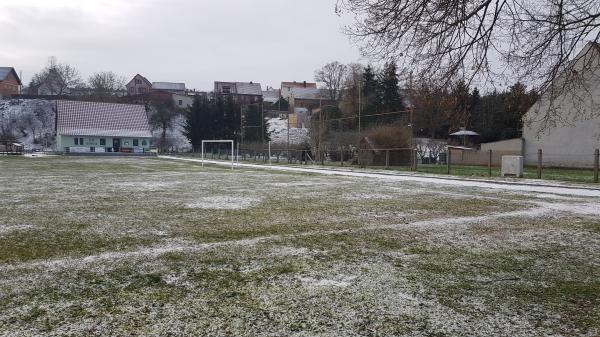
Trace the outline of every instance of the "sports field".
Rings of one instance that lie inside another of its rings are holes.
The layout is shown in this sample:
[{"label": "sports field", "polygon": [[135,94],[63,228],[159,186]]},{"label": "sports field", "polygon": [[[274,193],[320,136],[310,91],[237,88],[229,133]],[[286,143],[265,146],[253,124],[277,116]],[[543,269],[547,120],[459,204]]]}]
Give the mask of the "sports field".
[{"label": "sports field", "polygon": [[508,188],[411,178],[398,180],[382,175],[348,176],[301,172],[272,171],[248,167],[235,169],[167,159],[122,158],[0,157],[0,336],[66,335],[243,336],[593,336],[600,334],[600,190]]}]

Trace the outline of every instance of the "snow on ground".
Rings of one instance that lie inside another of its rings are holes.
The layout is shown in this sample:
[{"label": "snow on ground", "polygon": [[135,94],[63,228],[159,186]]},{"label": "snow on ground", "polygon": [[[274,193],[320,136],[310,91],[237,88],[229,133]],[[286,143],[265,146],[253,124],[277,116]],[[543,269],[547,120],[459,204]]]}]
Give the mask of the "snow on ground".
[{"label": "snow on ground", "polygon": [[[468,179],[454,178],[443,178],[410,174],[389,174],[362,172],[336,169],[308,168],[281,166],[268,166],[255,164],[235,163],[238,167],[300,173],[312,173],[362,178],[370,178],[383,179],[393,181],[406,181],[430,184],[438,184],[471,188],[497,189],[510,191],[527,192],[547,193],[551,194],[579,196],[600,197],[600,189],[594,188],[585,188],[574,186],[560,186],[552,185],[503,182],[498,182]],[[201,159],[186,158],[167,156],[161,156],[161,158],[172,160],[188,161],[202,163]],[[230,163],[219,161],[206,160],[203,162],[218,165],[231,165]]]},{"label": "snow on ground", "polygon": [[[23,143],[30,149],[42,149],[45,144],[42,140],[45,134],[51,135],[48,139],[48,147],[52,147],[54,140],[54,101],[38,99],[5,99],[0,101],[0,125],[2,130],[12,130],[12,136],[16,138],[18,142]],[[38,143],[34,144],[34,136]],[[6,138],[10,135],[0,135]]]},{"label": "snow on ground", "polygon": [[209,209],[227,209],[231,210],[248,208],[255,205],[260,202],[260,199],[243,197],[231,196],[223,195],[225,196],[214,196],[198,198],[198,200],[186,204],[186,208]]},{"label": "snow on ground", "polygon": [[[597,281],[600,277],[599,200],[592,189],[466,181],[475,185],[459,185],[459,181],[406,176],[338,171],[332,173],[314,169],[294,172],[242,166],[233,171],[213,165],[202,167],[195,162],[149,158],[79,158],[49,157],[34,161],[21,158],[1,158],[0,195],[0,222],[0,335],[130,335],[377,336],[593,336],[600,333],[600,310]],[[551,190],[528,190],[540,186]]]},{"label": "snow on ground", "polygon": [[[270,118],[268,121],[268,129],[270,134],[271,142],[274,144],[287,144],[288,140],[288,120],[281,118]],[[309,128],[289,128],[289,137],[290,143],[295,145],[304,143],[310,141],[309,134]]]}]

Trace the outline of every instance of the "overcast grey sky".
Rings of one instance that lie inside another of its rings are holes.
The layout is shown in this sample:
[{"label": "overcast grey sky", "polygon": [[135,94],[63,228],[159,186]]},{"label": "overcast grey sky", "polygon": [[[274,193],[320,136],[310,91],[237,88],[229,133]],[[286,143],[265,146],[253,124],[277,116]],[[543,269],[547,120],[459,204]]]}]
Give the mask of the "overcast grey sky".
[{"label": "overcast grey sky", "polygon": [[111,70],[129,79],[138,72],[153,81],[185,82],[188,88],[211,89],[215,80],[232,81],[252,81],[276,87],[283,81],[313,80],[313,71],[333,59],[346,63],[360,60],[358,51],[341,32],[341,28],[349,19],[338,17],[334,12],[335,0],[76,0],[0,0],[0,66],[12,66],[23,73],[24,84],[28,83],[32,75],[45,65],[49,56],[55,56],[58,60],[76,66],[84,79],[94,72]]}]

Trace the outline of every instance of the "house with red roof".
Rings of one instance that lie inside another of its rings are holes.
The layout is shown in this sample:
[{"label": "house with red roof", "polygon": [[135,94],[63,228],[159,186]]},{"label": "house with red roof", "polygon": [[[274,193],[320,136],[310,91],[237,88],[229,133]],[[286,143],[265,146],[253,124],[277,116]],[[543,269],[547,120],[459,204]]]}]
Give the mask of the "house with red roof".
[{"label": "house with red roof", "polygon": [[9,97],[12,95],[16,95],[21,93],[21,86],[22,84],[20,79],[13,67],[0,67],[0,98],[5,96]]},{"label": "house with red roof", "polygon": [[64,153],[128,153],[137,154],[150,153],[151,141],[152,136],[146,111],[143,105],[77,101],[60,100],[56,102],[56,118],[57,150]]}]

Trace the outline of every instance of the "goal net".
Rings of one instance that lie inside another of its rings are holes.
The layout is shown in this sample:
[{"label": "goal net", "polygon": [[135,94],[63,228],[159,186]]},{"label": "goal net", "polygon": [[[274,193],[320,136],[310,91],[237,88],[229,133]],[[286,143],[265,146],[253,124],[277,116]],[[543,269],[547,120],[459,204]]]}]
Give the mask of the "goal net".
[{"label": "goal net", "polygon": [[231,146],[231,165],[232,171],[234,168],[234,156],[235,158],[234,151],[234,141],[232,140],[202,140],[202,166],[204,166],[205,158],[205,144],[210,143],[214,144],[215,143],[221,143],[230,144]]}]

